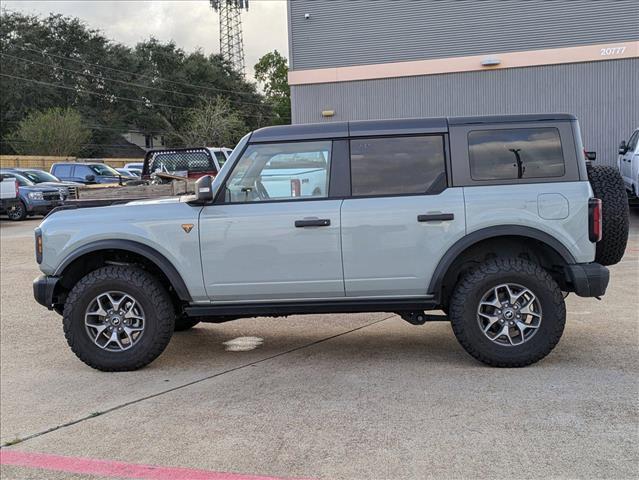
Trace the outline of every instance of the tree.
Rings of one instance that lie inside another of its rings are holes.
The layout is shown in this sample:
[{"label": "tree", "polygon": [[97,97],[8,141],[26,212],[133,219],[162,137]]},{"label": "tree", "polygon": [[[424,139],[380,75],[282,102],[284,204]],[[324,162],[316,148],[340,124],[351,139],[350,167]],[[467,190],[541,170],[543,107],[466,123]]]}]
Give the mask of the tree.
[{"label": "tree", "polygon": [[267,99],[273,107],[274,111],[278,116],[279,123],[290,123],[291,113],[290,88],[288,81],[288,70],[287,59],[276,50],[262,56],[254,67],[256,80],[263,86]]},{"label": "tree", "polygon": [[66,156],[73,156],[79,153],[91,137],[91,131],[84,126],[83,118],[77,111],[70,109],[53,108],[43,112],[32,113],[19,123],[17,130],[9,136],[8,140],[13,149],[20,154]]},{"label": "tree", "polygon": [[189,111],[184,128],[176,134],[184,146],[214,146],[218,147],[227,146],[234,146],[241,137],[247,133],[249,129],[239,114],[233,110],[229,100],[220,96],[211,99],[206,99],[198,108],[194,108]]},{"label": "tree", "polygon": [[[164,43],[152,38],[132,48],[109,40],[100,31],[91,29],[78,19],[55,14],[42,18],[16,12],[2,11],[0,25],[0,55],[2,66],[0,81],[0,138],[4,138],[30,113],[55,107],[76,109],[83,117],[92,130],[91,145],[82,154],[108,156],[121,133],[133,130],[146,134],[163,135],[179,140],[175,132],[182,132],[192,110],[219,96],[227,99],[231,108],[250,129],[272,124],[274,115],[272,104],[259,92],[255,83],[248,81],[218,55],[205,55],[199,51],[187,53],[172,42]],[[10,144],[3,140],[0,144],[0,151],[11,153]]]}]

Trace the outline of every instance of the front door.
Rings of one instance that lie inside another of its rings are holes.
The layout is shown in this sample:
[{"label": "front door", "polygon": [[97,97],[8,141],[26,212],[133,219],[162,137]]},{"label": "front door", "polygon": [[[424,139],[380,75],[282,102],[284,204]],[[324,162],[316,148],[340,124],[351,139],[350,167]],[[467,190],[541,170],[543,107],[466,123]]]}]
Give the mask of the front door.
[{"label": "front door", "polygon": [[345,200],[342,207],[342,236],[345,288],[347,297],[384,297],[423,296],[427,294],[431,276],[444,252],[465,233],[464,201],[462,188],[447,188],[443,135],[422,135],[391,138],[366,138],[350,140],[352,197]]},{"label": "front door", "polygon": [[[201,254],[204,281],[208,296],[213,301],[262,301],[292,299],[320,299],[344,297],[344,287],[341,256],[340,221],[340,208],[342,201],[328,199],[328,191],[332,141],[310,141],[303,142],[257,144],[249,145],[224,184],[224,201],[203,208],[200,217]],[[315,185],[313,189],[307,189],[305,185]]]}]

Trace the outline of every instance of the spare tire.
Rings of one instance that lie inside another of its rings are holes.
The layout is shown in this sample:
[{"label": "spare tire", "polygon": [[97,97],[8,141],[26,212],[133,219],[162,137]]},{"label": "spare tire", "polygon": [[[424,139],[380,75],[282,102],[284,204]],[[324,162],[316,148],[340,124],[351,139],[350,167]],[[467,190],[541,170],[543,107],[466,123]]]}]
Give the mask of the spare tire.
[{"label": "spare tire", "polygon": [[602,214],[603,220],[601,241],[597,243],[595,261],[603,265],[613,265],[619,262],[623,256],[627,243],[629,228],[629,211],[628,198],[623,180],[618,170],[612,166],[600,165],[588,166],[588,175],[595,197],[602,200]]}]

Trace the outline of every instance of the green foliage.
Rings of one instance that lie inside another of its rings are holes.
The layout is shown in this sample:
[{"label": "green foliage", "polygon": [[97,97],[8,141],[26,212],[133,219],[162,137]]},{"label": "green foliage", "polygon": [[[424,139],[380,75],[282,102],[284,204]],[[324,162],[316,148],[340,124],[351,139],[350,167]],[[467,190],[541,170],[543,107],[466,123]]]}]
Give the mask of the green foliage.
[{"label": "green foliage", "polygon": [[182,144],[190,146],[234,146],[241,137],[248,132],[248,128],[239,114],[234,112],[228,99],[219,96],[213,99],[205,99],[201,106],[190,110],[183,130],[177,134]]},{"label": "green foliage", "polygon": [[290,89],[288,82],[288,67],[286,58],[281,55],[277,50],[263,55],[254,67],[256,79],[263,87],[268,100],[271,104],[278,117],[278,123],[290,123],[291,112]]},{"label": "green foliage", "polygon": [[[152,38],[131,48],[111,41],[100,32],[89,28],[78,19],[56,15],[43,18],[15,12],[2,11],[0,26],[0,50],[2,66],[0,78],[0,138],[6,138],[29,113],[56,107],[73,108],[80,113],[92,130],[91,144],[95,146],[82,153],[108,156],[112,151],[112,144],[118,142],[120,134],[133,129],[145,134],[162,135],[180,141],[176,132],[182,132],[194,109],[220,97],[225,98],[233,111],[250,130],[279,121],[272,105],[258,92],[255,84],[248,81],[218,55],[205,55],[199,51],[188,53],[171,43],[162,43]],[[0,144],[0,151],[11,152],[10,145],[4,141]]]},{"label": "green foliage", "polygon": [[53,108],[43,112],[32,113],[19,123],[18,128],[8,138],[9,143],[17,153],[27,155],[76,156],[91,137],[91,131],[84,126],[83,118],[77,111],[70,109]]}]

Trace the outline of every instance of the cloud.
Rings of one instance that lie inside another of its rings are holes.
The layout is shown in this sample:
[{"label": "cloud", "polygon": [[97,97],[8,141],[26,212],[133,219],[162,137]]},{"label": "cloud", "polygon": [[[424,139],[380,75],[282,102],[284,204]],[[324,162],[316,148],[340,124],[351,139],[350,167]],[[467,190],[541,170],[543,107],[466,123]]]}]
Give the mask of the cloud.
[{"label": "cloud", "polygon": [[[217,13],[212,10],[207,0],[127,1],[108,0],[60,1],[3,0],[3,7],[14,11],[45,16],[51,13],[60,13],[65,15],[78,17],[90,27],[101,30],[106,36],[114,41],[132,46],[152,36],[162,41],[173,41],[181,48],[188,52],[200,49],[206,54],[219,52],[219,26]],[[248,12],[244,11],[242,17],[245,60],[248,76],[253,77],[253,66],[263,54],[276,49],[288,57],[286,0],[251,0]]]}]

